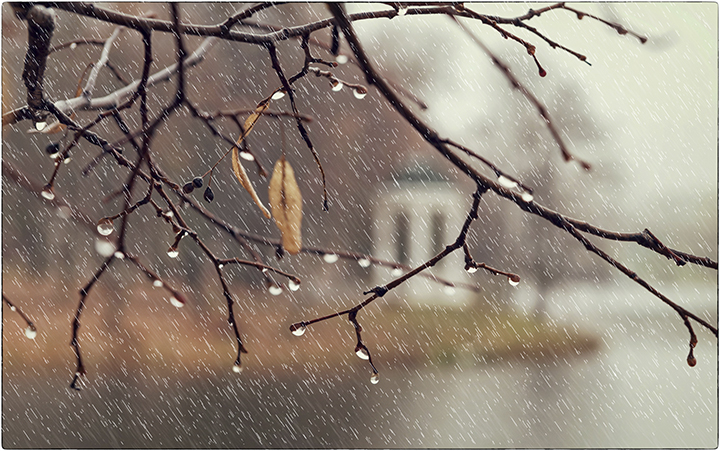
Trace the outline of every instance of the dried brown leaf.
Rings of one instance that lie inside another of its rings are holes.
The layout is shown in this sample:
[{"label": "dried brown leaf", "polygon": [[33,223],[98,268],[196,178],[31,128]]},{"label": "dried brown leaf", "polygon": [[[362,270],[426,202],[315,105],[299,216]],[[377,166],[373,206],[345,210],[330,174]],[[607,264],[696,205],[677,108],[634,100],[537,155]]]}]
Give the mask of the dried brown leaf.
[{"label": "dried brown leaf", "polygon": [[241,184],[251,196],[253,200],[261,210],[265,217],[269,219],[271,218],[271,214],[262,203],[252,185],[240,160],[238,148],[233,146],[232,153],[232,168],[235,175]]},{"label": "dried brown leaf", "polygon": [[302,248],[301,230],[302,216],[302,197],[294,175],[294,171],[290,165],[283,156],[276,162],[269,186],[269,200],[275,222],[281,233],[283,247],[289,254],[297,254]]},{"label": "dried brown leaf", "polygon": [[252,185],[243,166],[239,157],[239,147],[244,139],[246,138],[269,105],[271,98],[279,89],[269,96],[258,103],[255,110],[245,121],[242,134],[238,138],[235,145],[232,149],[232,168],[235,175],[241,184],[251,196],[253,200],[260,208],[265,217],[271,219],[271,214],[262,203]]},{"label": "dried brown leaf", "polygon": [[269,97],[262,101],[258,104],[255,110],[246,120],[244,124],[244,132],[238,140],[237,144],[239,145],[242,140],[248,135],[257,122],[264,111],[268,108],[270,99]]}]

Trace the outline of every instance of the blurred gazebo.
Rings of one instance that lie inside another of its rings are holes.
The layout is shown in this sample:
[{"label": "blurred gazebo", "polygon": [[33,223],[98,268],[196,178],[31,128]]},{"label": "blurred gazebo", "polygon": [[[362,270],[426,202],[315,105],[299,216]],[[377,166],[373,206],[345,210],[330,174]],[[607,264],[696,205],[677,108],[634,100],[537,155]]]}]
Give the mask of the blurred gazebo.
[{"label": "blurred gazebo", "polygon": [[[413,268],[431,259],[456,239],[469,209],[468,197],[459,193],[446,177],[424,162],[416,161],[392,173],[382,189],[376,190],[373,214],[374,226],[372,238],[374,257],[399,263]],[[418,275],[412,278],[394,290],[395,295],[412,306],[433,305],[468,307],[476,295],[471,291],[436,282]],[[470,279],[464,269],[464,260],[461,252],[455,252],[433,267],[424,271],[449,281],[469,283]],[[378,266],[374,266],[372,274],[373,285],[383,285],[408,271]]]}]

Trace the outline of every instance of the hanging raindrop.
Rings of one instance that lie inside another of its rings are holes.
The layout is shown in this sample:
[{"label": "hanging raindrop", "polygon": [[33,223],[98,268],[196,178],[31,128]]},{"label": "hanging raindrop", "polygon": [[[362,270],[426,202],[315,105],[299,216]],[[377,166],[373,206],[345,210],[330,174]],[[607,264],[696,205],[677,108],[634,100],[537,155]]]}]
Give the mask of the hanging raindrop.
[{"label": "hanging raindrop", "polygon": [[45,152],[50,156],[50,158],[54,159],[59,155],[60,151],[60,144],[58,143],[51,143],[46,146]]},{"label": "hanging raindrop", "polygon": [[323,257],[324,261],[331,264],[337,262],[339,258],[339,256],[335,254],[324,254]]},{"label": "hanging raindrop", "polygon": [[391,272],[391,275],[395,277],[402,275],[402,269],[399,267],[394,267]]},{"label": "hanging raindrop", "polygon": [[503,175],[498,176],[498,183],[502,186],[509,189],[513,189],[517,187],[518,186],[517,182],[514,181]]},{"label": "hanging raindrop", "polygon": [[296,291],[300,288],[300,284],[297,282],[293,280],[290,280],[288,283],[288,288],[292,291]]},{"label": "hanging raindrop", "polygon": [[397,17],[401,17],[406,15],[408,11],[408,7],[399,7],[397,11]]},{"label": "hanging raindrop", "polygon": [[369,355],[366,349],[363,347],[358,346],[355,350],[356,355],[361,359],[365,360],[369,360]]},{"label": "hanging raindrop", "polygon": [[97,226],[97,230],[100,235],[105,236],[109,236],[114,230],[114,226],[113,221],[108,218],[103,218],[98,221]]},{"label": "hanging raindrop", "polygon": [[353,90],[353,94],[356,99],[363,99],[367,94],[367,90],[364,88],[356,88]]},{"label": "hanging raindrop", "polygon": [[10,308],[11,311],[14,312],[16,311],[16,307],[13,305],[11,305]]},{"label": "hanging raindrop", "polygon": [[35,327],[31,325],[27,327],[24,332],[26,337],[30,339],[35,339],[37,335],[37,331]]},{"label": "hanging raindrop", "polygon": [[513,275],[508,277],[508,281],[511,286],[517,286],[520,282],[520,277],[516,275]]},{"label": "hanging raindrop", "polygon": [[102,256],[106,258],[114,254],[116,249],[114,244],[106,239],[102,239],[98,238],[95,242],[95,251]]},{"label": "hanging raindrop", "polygon": [[292,325],[290,329],[292,334],[296,336],[302,336],[306,331],[306,327],[304,324],[300,323]]},{"label": "hanging raindrop", "polygon": [[367,268],[371,265],[371,261],[369,259],[365,258],[361,258],[357,261],[360,267],[361,266],[363,268]]},{"label": "hanging raindrop", "polygon": [[69,164],[71,162],[71,158],[70,157],[66,157],[63,161],[64,164]]},{"label": "hanging raindrop", "polygon": [[170,303],[177,308],[182,308],[185,304],[184,302],[174,296],[173,295],[170,299]]},{"label": "hanging raindrop", "polygon": [[70,46],[70,50],[75,50],[77,47],[77,43],[72,43]]},{"label": "hanging raindrop", "polygon": [[250,161],[254,161],[255,159],[255,157],[249,152],[243,150],[239,152],[239,156],[245,160]]},{"label": "hanging raindrop", "polygon": [[35,127],[37,131],[42,131],[47,125],[47,123],[43,121],[41,121],[35,123]]},{"label": "hanging raindrop", "polygon": [[240,364],[234,364],[232,370],[233,372],[238,374],[242,373],[243,369],[242,365]]},{"label": "hanging raindrop", "polygon": [[273,284],[268,287],[268,291],[271,295],[276,296],[280,295],[283,291],[282,287],[281,287],[278,285]]},{"label": "hanging raindrop", "polygon": [[466,268],[466,272],[470,274],[473,274],[477,272],[478,268],[474,266],[467,266]]},{"label": "hanging raindrop", "polygon": [[524,191],[521,195],[522,200],[528,203],[533,201],[534,197],[530,192]]},{"label": "hanging raindrop", "polygon": [[371,384],[373,384],[374,385],[379,383],[379,377],[378,373],[373,373],[371,376],[370,380]]},{"label": "hanging raindrop", "polygon": [[348,57],[345,55],[344,55],[341,54],[336,57],[336,62],[339,64],[346,64],[348,61]]},{"label": "hanging raindrop", "polygon": [[332,91],[337,92],[341,90],[344,86],[345,85],[341,82],[337,80],[333,80],[332,83]]},{"label": "hanging raindrop", "polygon": [[57,208],[57,216],[62,219],[69,219],[72,215],[72,209],[66,205],[62,205]]},{"label": "hanging raindrop", "polygon": [[157,279],[155,279],[152,284],[153,284],[153,287],[159,288],[163,286],[163,282],[161,280]]},{"label": "hanging raindrop", "polygon": [[125,254],[123,252],[117,251],[113,253],[114,257],[120,260],[122,260],[125,258]]},{"label": "hanging raindrop", "polygon": [[179,250],[175,247],[170,247],[167,252],[167,255],[171,258],[177,258],[179,254]]},{"label": "hanging raindrop", "polygon": [[51,187],[47,186],[41,192],[42,197],[48,200],[52,200],[56,197],[52,190]]},{"label": "hanging raindrop", "polygon": [[271,98],[273,100],[278,100],[283,98],[284,96],[285,98],[285,92],[281,90],[274,93]]}]

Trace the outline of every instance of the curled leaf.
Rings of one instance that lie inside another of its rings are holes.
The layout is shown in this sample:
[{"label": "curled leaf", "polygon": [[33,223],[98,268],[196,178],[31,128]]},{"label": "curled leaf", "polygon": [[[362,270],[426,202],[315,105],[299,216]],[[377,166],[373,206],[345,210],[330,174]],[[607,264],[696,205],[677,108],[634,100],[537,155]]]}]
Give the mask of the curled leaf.
[{"label": "curled leaf", "polygon": [[242,164],[239,155],[238,147],[233,147],[232,152],[232,168],[235,175],[241,184],[251,196],[253,200],[261,210],[264,216],[269,219],[271,218],[271,214],[262,203],[252,185]]},{"label": "curled leaf", "polygon": [[269,105],[270,97],[261,101],[257,106],[255,110],[246,120],[244,124],[244,132],[238,140],[237,144],[239,145],[242,140],[248,135],[263,113],[267,109]]},{"label": "curled leaf", "polygon": [[268,97],[259,102],[254,112],[245,120],[243,132],[237,140],[235,145],[232,149],[232,168],[235,175],[241,184],[248,192],[266,217],[270,220],[271,216],[270,213],[262,203],[252,185],[241,162],[239,155],[239,147],[244,139],[247,137],[261,116],[268,107],[271,99],[278,92],[283,88],[279,88]]},{"label": "curled leaf", "polygon": [[289,254],[297,254],[302,248],[301,230],[302,216],[302,197],[294,175],[294,171],[283,155],[275,164],[269,187],[269,200],[275,222],[281,233],[283,247]]}]

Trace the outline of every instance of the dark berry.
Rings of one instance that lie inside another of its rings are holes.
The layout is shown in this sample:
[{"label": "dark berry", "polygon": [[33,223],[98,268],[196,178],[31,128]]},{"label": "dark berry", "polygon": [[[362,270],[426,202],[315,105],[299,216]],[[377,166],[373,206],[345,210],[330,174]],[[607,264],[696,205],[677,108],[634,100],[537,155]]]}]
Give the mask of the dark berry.
[{"label": "dark berry", "polygon": [[45,150],[47,154],[52,155],[59,153],[60,149],[60,147],[59,143],[51,143],[49,144],[48,144]]},{"label": "dark berry", "polygon": [[191,182],[187,182],[183,187],[183,192],[187,194],[189,194],[195,189],[195,185]]},{"label": "dark berry", "polygon": [[211,188],[208,186],[205,191],[204,194],[204,199],[208,202],[212,202],[214,199],[214,194]]},{"label": "dark berry", "polygon": [[203,185],[203,181],[202,177],[195,177],[192,181],[192,182],[196,188],[201,188]]}]

